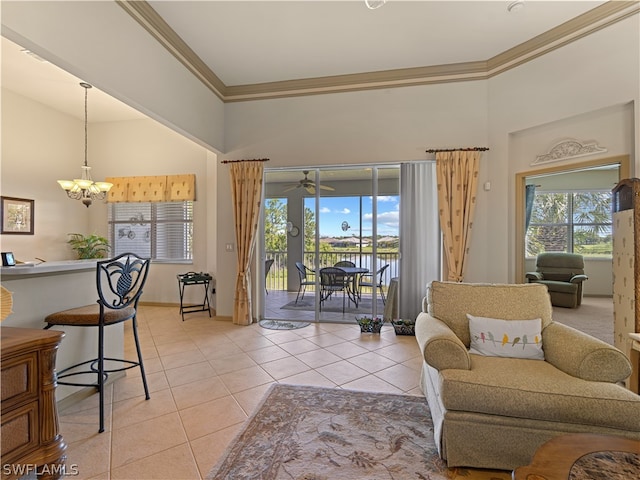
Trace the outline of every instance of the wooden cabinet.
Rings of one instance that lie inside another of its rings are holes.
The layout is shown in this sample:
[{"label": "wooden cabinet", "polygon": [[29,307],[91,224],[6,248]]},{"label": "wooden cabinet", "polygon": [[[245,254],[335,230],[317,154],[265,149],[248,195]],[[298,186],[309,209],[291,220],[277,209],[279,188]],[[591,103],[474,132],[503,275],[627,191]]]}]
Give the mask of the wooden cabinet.
[{"label": "wooden cabinet", "polygon": [[636,393],[640,392],[640,363],[639,352],[632,348],[633,341],[629,334],[640,332],[640,305],[637,301],[640,291],[640,179],[633,178],[621,180],[613,190],[613,293],[614,315],[614,345],[625,353],[631,360],[633,367],[632,375],[626,382],[627,387]]},{"label": "wooden cabinet", "polygon": [[0,327],[1,371],[1,425],[0,446],[2,462],[0,475],[3,480],[14,479],[30,474],[38,473],[40,479],[60,479],[64,473],[66,444],[60,434],[55,395],[56,382],[55,375],[55,365],[58,346],[64,334],[58,331],[21,328]]}]

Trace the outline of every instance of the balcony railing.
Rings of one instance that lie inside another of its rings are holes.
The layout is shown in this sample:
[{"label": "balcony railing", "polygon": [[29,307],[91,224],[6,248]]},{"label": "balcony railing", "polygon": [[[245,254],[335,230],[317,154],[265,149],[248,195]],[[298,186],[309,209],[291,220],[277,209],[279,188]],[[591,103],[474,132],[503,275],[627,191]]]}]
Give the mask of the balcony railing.
[{"label": "balcony railing", "polygon": [[[327,251],[319,253],[319,261],[320,268],[331,266],[340,261],[344,260],[353,262],[356,266],[361,267],[368,268],[371,273],[375,273],[379,268],[389,263],[389,266],[384,273],[383,284],[389,285],[390,279],[399,276],[399,252],[377,252],[377,266],[372,266],[372,259],[373,255],[364,253],[343,251]],[[266,251],[266,258],[275,260],[266,277],[266,286],[267,290],[281,290],[286,291],[288,282],[287,273],[287,269],[288,261],[287,252],[277,251]],[[316,255],[315,252],[305,252],[303,257],[304,259],[303,263],[309,268],[314,269]],[[296,277],[294,284],[298,286],[298,278]]]}]

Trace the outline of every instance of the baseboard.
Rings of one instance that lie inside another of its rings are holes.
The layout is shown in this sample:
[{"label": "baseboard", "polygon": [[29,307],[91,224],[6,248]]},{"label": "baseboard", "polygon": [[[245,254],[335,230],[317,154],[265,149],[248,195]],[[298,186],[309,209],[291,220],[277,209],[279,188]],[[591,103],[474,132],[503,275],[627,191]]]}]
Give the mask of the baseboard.
[{"label": "baseboard", "polygon": [[[95,387],[82,387],[80,390],[56,402],[58,413],[69,407],[93,395],[97,392]],[[126,377],[126,372],[122,371],[123,372],[115,372],[110,374],[104,385],[108,385],[121,378]]]}]

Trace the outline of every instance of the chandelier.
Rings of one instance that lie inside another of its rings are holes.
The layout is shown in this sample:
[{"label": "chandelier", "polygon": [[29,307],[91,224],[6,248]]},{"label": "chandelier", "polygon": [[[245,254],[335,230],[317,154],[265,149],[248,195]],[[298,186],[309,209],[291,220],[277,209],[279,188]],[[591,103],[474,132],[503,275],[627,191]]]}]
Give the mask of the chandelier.
[{"label": "chandelier", "polygon": [[93,182],[90,172],[91,168],[88,166],[87,157],[88,136],[87,103],[87,95],[88,89],[93,88],[90,84],[82,82],[80,84],[85,90],[84,126],[85,132],[84,155],[84,164],[82,167],[82,173],[81,178],[70,180],[58,180],[59,185],[65,190],[69,198],[80,200],[88,208],[94,200],[104,200],[108,192],[113,184],[106,182]]}]

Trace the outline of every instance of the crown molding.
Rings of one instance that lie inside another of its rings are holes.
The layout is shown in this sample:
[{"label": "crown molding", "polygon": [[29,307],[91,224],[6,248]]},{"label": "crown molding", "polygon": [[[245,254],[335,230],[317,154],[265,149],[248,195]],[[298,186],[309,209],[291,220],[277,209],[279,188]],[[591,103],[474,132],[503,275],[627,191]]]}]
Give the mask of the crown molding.
[{"label": "crown molding", "polygon": [[224,102],[233,102],[378,89],[487,79],[523,64],[640,12],[640,1],[625,1],[611,0],[540,35],[484,61],[479,61],[332,76],[233,86],[226,86],[215,74],[145,0],[115,0],[118,4],[155,38],[190,71]]}]

